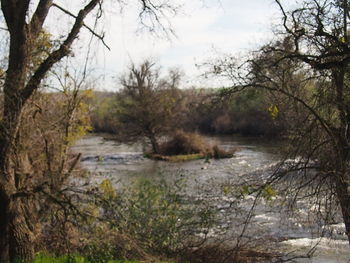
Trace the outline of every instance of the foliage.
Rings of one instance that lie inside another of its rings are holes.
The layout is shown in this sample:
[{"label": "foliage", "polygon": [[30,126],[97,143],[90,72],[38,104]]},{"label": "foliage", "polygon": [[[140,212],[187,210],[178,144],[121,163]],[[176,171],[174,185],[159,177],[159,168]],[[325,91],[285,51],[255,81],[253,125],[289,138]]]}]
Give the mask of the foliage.
[{"label": "foliage", "polygon": [[269,112],[272,118],[272,119],[276,119],[278,117],[279,111],[277,106],[275,105],[271,105],[268,109]]},{"label": "foliage", "polygon": [[[1,19],[3,23],[2,30],[9,42],[8,48],[4,57],[8,58],[6,73],[2,87],[3,93],[3,104],[0,128],[0,261],[13,261],[17,258],[28,261],[32,261],[34,257],[34,246],[37,235],[36,231],[40,231],[44,211],[49,214],[52,203],[65,212],[67,206],[71,208],[70,197],[64,194],[69,190],[63,188],[63,184],[67,178],[73,171],[79,156],[69,161],[68,146],[80,135],[87,131],[85,118],[77,120],[77,113],[86,111],[87,107],[78,100],[78,91],[82,86],[83,81],[87,75],[87,62],[90,53],[89,49],[82,74],[83,80],[74,82],[74,92],[65,93],[67,101],[60,99],[56,101],[59,105],[51,104],[55,107],[42,109],[41,105],[36,105],[37,96],[50,71],[64,58],[71,54],[73,45],[78,38],[80,30],[85,27],[106,46],[102,35],[95,31],[97,26],[92,29],[88,27],[84,21],[89,14],[94,13],[96,20],[96,26],[103,13],[103,1],[97,0],[81,1],[75,7],[75,11],[69,10],[50,0],[37,1],[27,0],[23,1],[11,0],[1,0]],[[152,1],[136,1],[139,5],[139,11],[138,16],[141,20],[142,24],[151,30],[160,27],[164,32],[168,32],[168,27],[161,23],[166,21],[164,16],[176,13],[178,6],[174,4],[158,5]],[[49,26],[47,20],[54,21],[60,17],[59,11],[71,19],[63,33]],[[50,116],[49,123],[38,124],[48,116]],[[122,7],[127,6],[125,1],[115,1]],[[65,82],[60,79],[54,84],[65,86]],[[34,147],[38,145],[42,151],[41,156]],[[63,110],[64,116],[56,116],[63,112],[53,112],[53,110]],[[54,136],[58,136],[57,141],[53,144]],[[56,8],[59,12],[52,12],[52,8]],[[44,33],[44,23],[47,29]]]},{"label": "foliage", "polygon": [[[67,255],[56,257],[42,253],[37,253],[34,260],[32,263],[139,263],[139,261],[120,260],[108,259],[103,260],[101,259],[96,260],[98,261],[93,260],[91,261],[84,257],[76,255]],[[161,261],[151,261],[154,263],[169,263],[171,262]],[[15,263],[19,263],[21,262],[17,262]]]},{"label": "foliage", "polygon": [[[216,134],[226,134],[239,133],[243,135],[250,135],[277,136],[285,134],[285,130],[288,125],[288,119],[279,110],[275,100],[268,94],[263,91],[248,90],[225,97],[220,90],[202,89],[195,88],[184,90],[177,90],[179,98],[176,110],[176,123],[169,124],[171,128],[167,129],[170,131],[180,128],[187,131]],[[94,131],[101,132],[116,133],[119,126],[115,118],[118,114],[118,103],[123,97],[119,93],[98,93],[99,98],[92,102],[93,109],[91,118]]]},{"label": "foliage", "polygon": [[91,108],[91,123],[95,132],[102,132],[114,134],[117,130],[117,124],[115,118],[116,113],[117,109],[117,100],[118,102],[117,94],[110,92],[99,92],[95,91],[94,96],[90,103]]},{"label": "foliage", "polygon": [[[64,214],[57,213],[52,217],[59,222],[50,225],[46,224],[44,229],[43,244],[37,249],[51,255],[74,255],[72,256],[52,257],[59,262],[81,260],[86,263],[107,263],[111,260],[133,260],[145,262],[166,262],[159,259],[175,258],[182,250],[191,246],[200,246],[206,239],[198,234],[208,231],[214,224],[217,216],[213,209],[203,201],[197,201],[195,205],[182,195],[184,185],[182,179],[169,183],[162,181],[151,181],[143,179],[137,181],[133,184],[117,190],[112,187],[111,181],[105,179],[99,187],[88,190],[89,195],[76,200],[79,204],[79,213],[69,214],[67,219]],[[45,254],[40,254],[37,260],[45,261],[51,259]],[[68,228],[68,222],[73,222]]]},{"label": "foliage", "polygon": [[80,256],[77,256],[69,255],[57,257],[48,256],[42,253],[40,253],[36,255],[36,256],[33,263],[91,263]]},{"label": "foliage", "polygon": [[[266,92],[262,90],[244,90],[239,93],[235,93],[223,98],[225,102],[222,112],[226,112],[226,119],[218,118],[214,120],[213,127],[218,133],[220,130],[235,133],[239,133],[243,135],[263,135],[268,137],[274,136],[283,135],[285,122],[284,118],[280,118],[275,113],[271,114],[270,105],[273,101],[270,95]],[[227,121],[226,125],[223,121]]]},{"label": "foliage", "polygon": [[117,139],[125,142],[127,141],[134,142],[138,140],[146,139],[151,143],[153,153],[159,153],[159,137],[167,134],[173,130],[176,126],[180,125],[179,118],[180,93],[178,89],[179,82],[181,77],[179,71],[170,71],[168,75],[164,78],[160,78],[160,70],[155,68],[155,64],[149,61],[146,61],[138,67],[131,65],[130,72],[121,77],[122,90],[118,95],[117,105],[115,118],[116,118]]},{"label": "foliage", "polygon": [[[129,187],[123,191],[114,196],[104,200],[101,204],[103,211],[102,217],[110,224],[111,230],[119,233],[123,233],[133,238],[138,245],[153,254],[164,255],[174,255],[186,246],[193,236],[200,230],[208,229],[214,223],[215,215],[211,209],[204,204],[198,203],[195,207],[182,198],[181,193],[183,185],[180,181],[170,184],[164,181],[154,182],[144,179],[142,179],[134,183],[133,187]],[[107,194],[104,191],[102,195]]]}]

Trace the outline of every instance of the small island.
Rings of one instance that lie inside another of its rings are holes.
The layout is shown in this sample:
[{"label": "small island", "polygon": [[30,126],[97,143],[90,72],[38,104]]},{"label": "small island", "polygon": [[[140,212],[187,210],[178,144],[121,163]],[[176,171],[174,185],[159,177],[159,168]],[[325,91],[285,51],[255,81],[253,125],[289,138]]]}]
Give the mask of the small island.
[{"label": "small island", "polygon": [[213,145],[206,141],[204,137],[197,133],[190,133],[178,130],[167,140],[159,145],[159,152],[146,152],[145,157],[158,160],[177,162],[189,161],[201,159],[205,159],[207,160],[211,158],[219,159],[220,158],[229,158],[233,157],[235,150],[227,151],[221,148],[217,145]]}]

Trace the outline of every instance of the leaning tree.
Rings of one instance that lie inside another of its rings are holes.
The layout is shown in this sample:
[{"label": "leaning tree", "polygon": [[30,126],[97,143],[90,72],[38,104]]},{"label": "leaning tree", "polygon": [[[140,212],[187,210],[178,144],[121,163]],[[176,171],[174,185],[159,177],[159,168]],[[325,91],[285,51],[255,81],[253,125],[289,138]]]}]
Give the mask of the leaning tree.
[{"label": "leaning tree", "polygon": [[[31,200],[42,191],[44,187],[37,178],[40,173],[33,173],[28,160],[28,155],[21,145],[21,126],[25,118],[26,106],[40,87],[48,72],[61,60],[69,55],[80,31],[84,28],[102,41],[104,38],[83,22],[90,15],[99,18],[105,1],[101,0],[75,1],[74,5],[80,7],[80,11],[76,14],[54,0],[1,0],[1,7],[3,18],[6,28],[2,28],[6,33],[9,39],[9,47],[7,57],[7,67],[3,87],[3,106],[0,124],[0,261],[14,261],[18,259],[30,262],[34,256],[35,228],[32,223],[33,218]],[[32,55],[38,47],[35,42],[43,31],[50,33],[49,24],[44,30],[44,24],[49,18],[54,16],[53,7],[73,19],[73,23],[65,36],[60,35],[55,41],[55,48],[48,51],[35,67]],[[140,8],[139,16],[142,24],[150,26],[157,26],[167,11],[175,11],[174,5],[168,1],[136,0]],[[47,180],[46,188],[56,189]],[[116,1],[117,4],[126,4],[121,1]]]}]

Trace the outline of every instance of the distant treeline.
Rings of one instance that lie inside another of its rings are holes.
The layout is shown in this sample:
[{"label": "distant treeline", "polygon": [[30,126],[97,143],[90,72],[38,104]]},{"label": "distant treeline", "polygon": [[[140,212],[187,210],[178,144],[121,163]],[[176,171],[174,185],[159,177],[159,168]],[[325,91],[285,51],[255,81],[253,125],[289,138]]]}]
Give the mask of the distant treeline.
[{"label": "distant treeline", "polygon": [[[273,99],[265,90],[249,89],[236,93],[227,94],[224,89],[194,89],[171,89],[171,91],[162,91],[161,97],[171,97],[172,104],[176,104],[176,115],[174,127],[180,129],[187,131],[196,131],[206,134],[238,134],[250,136],[260,136],[273,137],[283,135],[287,127],[285,118],[278,106],[273,103]],[[91,101],[91,121],[94,132],[117,133],[119,128],[118,119],[117,117],[120,112],[120,102],[126,99],[122,91],[119,92],[95,92],[95,96]],[[158,111],[163,105],[158,105]]]}]

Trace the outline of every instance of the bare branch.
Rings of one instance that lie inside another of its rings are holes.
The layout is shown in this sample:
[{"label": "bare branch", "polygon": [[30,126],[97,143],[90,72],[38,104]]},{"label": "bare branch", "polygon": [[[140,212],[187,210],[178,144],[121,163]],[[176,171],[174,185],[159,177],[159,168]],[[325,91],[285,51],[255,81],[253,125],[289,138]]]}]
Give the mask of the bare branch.
[{"label": "bare branch", "polygon": [[[84,23],[83,26],[84,27],[89,30],[89,32],[99,39],[108,50],[111,50],[109,46],[105,43],[104,38],[104,34],[101,35],[97,33],[91,28]],[[53,6],[57,8],[68,15],[76,19],[78,17],[76,16],[66,9],[65,9],[57,4],[55,3],[54,2],[52,6]]]},{"label": "bare branch", "polygon": [[42,62],[25,87],[21,92],[21,96],[23,99],[24,103],[38,87],[45,75],[51,68],[55,63],[59,61],[64,57],[68,55],[70,51],[71,45],[78,35],[80,30],[84,24],[83,22],[86,16],[99,4],[101,0],[92,0],[82,9],[81,9],[78,15],[75,20],[75,22],[71,29],[71,30],[66,39],[57,50],[53,51],[46,59],[46,60]]},{"label": "bare branch", "polygon": [[35,39],[38,34],[39,34],[42,29],[43,24],[46,18],[50,8],[52,5],[53,0],[40,0],[36,10],[33,15],[30,24],[30,32]]},{"label": "bare branch", "polygon": [[167,17],[167,13],[173,14],[177,14],[180,5],[169,4],[167,0],[163,1],[160,1],[160,3],[155,3],[155,1],[149,0],[140,0],[141,6],[141,10],[139,14],[140,24],[152,33],[158,33],[157,30],[159,28],[161,33],[165,34],[166,38],[170,39],[172,36],[176,36],[175,32],[172,30],[171,23]]}]

